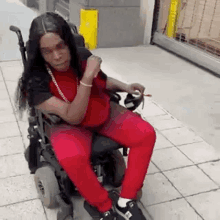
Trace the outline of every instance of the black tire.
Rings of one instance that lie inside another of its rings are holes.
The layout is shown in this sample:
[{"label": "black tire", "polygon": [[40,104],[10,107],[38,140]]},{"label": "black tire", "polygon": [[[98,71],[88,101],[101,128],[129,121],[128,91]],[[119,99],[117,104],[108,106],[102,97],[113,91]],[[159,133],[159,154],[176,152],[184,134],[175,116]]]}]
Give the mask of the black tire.
[{"label": "black tire", "polygon": [[24,156],[27,162],[29,162],[29,148],[28,146],[24,153]]},{"label": "black tire", "polygon": [[126,168],[125,160],[124,160],[123,156],[119,150],[114,150],[111,155],[110,158],[110,162],[106,164],[105,168],[106,174],[106,183],[111,185],[114,187],[120,187],[122,183],[124,176]]},{"label": "black tire", "polygon": [[35,185],[37,189],[38,194],[44,206],[48,208],[54,208],[58,206],[58,204],[56,198],[56,194],[57,196],[60,192],[58,183],[55,175],[53,170],[51,166],[45,164],[45,166],[43,166],[37,169],[34,176]]}]

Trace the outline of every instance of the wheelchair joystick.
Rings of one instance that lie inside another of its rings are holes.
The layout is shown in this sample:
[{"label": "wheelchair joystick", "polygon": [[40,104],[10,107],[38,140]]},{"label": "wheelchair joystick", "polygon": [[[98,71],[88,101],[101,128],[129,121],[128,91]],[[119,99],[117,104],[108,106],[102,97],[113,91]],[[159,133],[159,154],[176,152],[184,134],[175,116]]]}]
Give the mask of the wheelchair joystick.
[{"label": "wheelchair joystick", "polygon": [[124,101],[124,103],[127,109],[131,111],[134,111],[141,103],[143,100],[143,108],[144,106],[144,96],[143,94],[139,95],[136,98],[134,95],[130,94],[129,93]]}]

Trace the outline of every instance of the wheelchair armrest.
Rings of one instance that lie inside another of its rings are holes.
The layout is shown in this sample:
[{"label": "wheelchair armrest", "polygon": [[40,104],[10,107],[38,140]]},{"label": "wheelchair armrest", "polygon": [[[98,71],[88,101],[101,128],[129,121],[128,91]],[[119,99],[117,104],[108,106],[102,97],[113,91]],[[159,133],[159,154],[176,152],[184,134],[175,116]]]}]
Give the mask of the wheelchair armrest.
[{"label": "wheelchair armrest", "polygon": [[111,101],[115,102],[119,104],[119,102],[121,99],[121,97],[118,93],[112,92],[108,90],[106,90],[107,93],[110,97],[110,101]]},{"label": "wheelchair armrest", "polygon": [[42,112],[50,121],[53,125],[55,125],[61,122],[62,120],[60,117],[54,114],[50,114],[45,112]]},{"label": "wheelchair armrest", "polygon": [[50,114],[49,117],[51,121],[55,124],[57,124],[63,120],[58,116],[54,114]]},{"label": "wheelchair armrest", "polygon": [[[63,119],[58,116],[54,114],[50,114],[46,112],[40,111],[50,120],[50,124],[55,125],[63,121]],[[115,102],[119,104],[120,99],[121,101],[121,96],[118,94],[113,92],[107,91],[107,92],[110,97],[110,101],[111,101]]]}]

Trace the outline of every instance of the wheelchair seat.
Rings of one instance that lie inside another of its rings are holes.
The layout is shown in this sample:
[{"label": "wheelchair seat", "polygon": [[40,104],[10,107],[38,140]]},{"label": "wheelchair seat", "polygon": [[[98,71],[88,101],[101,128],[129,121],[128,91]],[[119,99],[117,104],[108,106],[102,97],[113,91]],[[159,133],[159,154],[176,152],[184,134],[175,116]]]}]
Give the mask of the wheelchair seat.
[{"label": "wheelchair seat", "polygon": [[[126,148],[125,148],[113,140],[109,138],[99,134],[96,132],[93,133],[92,147],[91,158],[96,157],[102,154],[105,154],[106,152],[116,150],[120,148],[123,148],[125,157],[126,155]],[[45,144],[49,143],[49,138],[47,132],[45,132],[45,127],[47,126],[51,127],[61,123],[64,122],[61,118],[56,115],[52,114],[48,114],[45,112],[43,113],[39,110],[35,109],[36,114],[38,119],[38,131],[41,135],[42,140]],[[110,101],[116,102],[118,105],[121,98],[117,93],[107,92],[110,97]]]},{"label": "wheelchair seat", "polygon": [[92,152],[91,157],[97,157],[97,156],[105,153],[109,151],[116,150],[123,147],[124,146],[122,146],[116,142],[109,138],[104,136],[97,133],[94,133],[92,145]]}]

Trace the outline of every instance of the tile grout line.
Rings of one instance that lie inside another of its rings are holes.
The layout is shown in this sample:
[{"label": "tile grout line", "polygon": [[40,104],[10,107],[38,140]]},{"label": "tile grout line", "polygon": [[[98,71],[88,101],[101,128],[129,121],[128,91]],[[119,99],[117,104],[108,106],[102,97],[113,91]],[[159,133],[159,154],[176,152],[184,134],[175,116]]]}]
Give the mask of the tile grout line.
[{"label": "tile grout line", "polygon": [[192,204],[184,197],[184,199],[187,203],[194,211],[198,216],[201,216],[199,217],[203,220],[205,220],[201,214],[195,209],[197,208],[194,208]]},{"label": "tile grout line", "polygon": [[[18,135],[20,136],[13,136],[5,137],[1,138],[0,136],[0,140],[2,140],[8,138],[21,137],[23,135]],[[8,122],[6,123],[10,123],[12,122]],[[2,123],[0,123],[0,124],[4,124]]]},{"label": "tile grout line", "polygon": [[198,169],[202,171],[204,174],[205,175],[216,185],[217,185],[220,190],[220,185],[211,178],[206,172],[197,165],[196,165]]},{"label": "tile grout line", "polygon": [[178,193],[179,191],[179,193],[186,202],[190,205],[197,215],[199,215],[202,219],[203,220],[205,219],[203,218],[202,217],[192,205],[187,201],[186,200],[184,195],[183,197],[183,195],[174,185],[171,181],[172,180],[168,180],[170,179],[163,173],[165,172],[162,172],[162,176],[163,174],[164,176],[176,190]]},{"label": "tile grout line", "polygon": [[30,173],[30,171],[27,173],[21,174],[12,176],[8,176],[4,178],[0,178],[0,180],[2,180],[6,179],[19,177],[24,176],[30,176],[34,175]]},{"label": "tile grout line", "polygon": [[[146,213],[147,213],[148,217],[150,217],[148,218],[149,220],[153,220],[153,217],[150,214],[149,212],[141,200],[140,198],[139,203],[141,204],[142,208],[145,210]],[[150,218],[150,219],[149,218]]]},{"label": "tile grout line", "polygon": [[[202,163],[196,163],[188,157],[185,153],[181,151],[182,150],[177,147],[177,151],[178,150],[190,160],[194,165],[195,166],[205,174],[212,182],[218,186],[220,185],[218,184],[206,173],[205,172],[204,170],[199,167],[200,164],[204,164]],[[207,161],[207,163],[213,162],[216,161],[220,161],[220,159],[215,160]],[[205,161],[204,163],[206,163]]]},{"label": "tile grout line", "polygon": [[178,198],[169,200],[167,201],[161,202],[147,206],[147,207],[151,207],[163,204],[167,203],[172,202],[183,199],[184,200],[188,203],[187,204],[191,205],[190,206],[198,216],[200,216],[202,220],[205,220],[198,212],[192,205],[192,204],[187,201],[185,197],[181,197],[183,198]]},{"label": "tile grout line", "polygon": [[38,198],[33,198],[35,199],[30,199],[17,202],[11,203],[4,205],[0,205],[0,208],[9,206],[19,204],[26,202],[37,200],[41,200]]},{"label": "tile grout line", "polygon": [[168,146],[170,147],[166,147],[155,149],[153,150],[155,151],[159,151],[164,149],[175,148],[175,146]]},{"label": "tile grout line", "polygon": [[190,195],[186,196],[183,197],[186,198],[187,198],[195,196],[206,193],[213,192],[220,190],[220,187],[216,189],[213,189],[201,192]]},{"label": "tile grout line", "polygon": [[3,155],[0,155],[0,159],[3,157],[8,157],[16,155],[25,154],[22,152],[23,153],[19,152],[21,153],[15,153]]},{"label": "tile grout line", "polygon": [[48,218],[45,206],[44,207],[42,200],[41,202],[41,198],[40,200],[41,204],[43,208],[44,214],[46,218],[46,220],[49,220],[49,218]]},{"label": "tile grout line", "polygon": [[20,59],[14,59],[12,60],[0,60],[0,63],[9,63],[13,61],[13,62],[16,61],[20,61]]},{"label": "tile grout line", "polygon": [[160,171],[158,172],[162,172],[162,171],[152,160],[150,162]]},{"label": "tile grout line", "polygon": [[171,141],[165,136],[161,133],[162,132],[157,129],[154,129],[158,131],[157,132],[162,136],[169,142],[174,146],[176,145],[173,143],[171,142],[173,141]]},{"label": "tile grout line", "polygon": [[[172,168],[174,169],[165,170],[161,170],[161,173],[166,172],[174,171],[175,170],[182,169],[194,166],[196,165],[194,164],[190,165],[188,165],[180,167]],[[149,173],[149,175],[150,175],[150,174]]]},{"label": "tile grout line", "polygon": [[150,207],[162,204],[175,201],[177,200],[184,199],[184,197],[180,197],[182,198],[178,198],[165,201],[153,204],[146,206],[149,207]]}]

